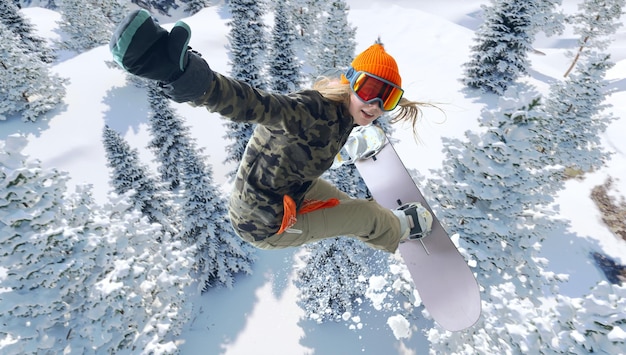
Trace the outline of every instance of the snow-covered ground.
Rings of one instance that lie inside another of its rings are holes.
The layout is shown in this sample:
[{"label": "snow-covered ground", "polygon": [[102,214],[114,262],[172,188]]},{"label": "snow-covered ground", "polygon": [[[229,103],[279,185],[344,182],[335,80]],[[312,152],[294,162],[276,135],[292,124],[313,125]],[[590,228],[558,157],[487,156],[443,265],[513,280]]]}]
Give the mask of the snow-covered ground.
[{"label": "snow-covered ground", "polygon": [[[291,282],[299,250],[261,251],[253,275],[239,279],[234,289],[216,289],[201,296],[193,295],[195,317],[182,336],[184,354],[420,354],[428,351],[429,343],[419,329],[413,329],[411,337],[398,339],[394,335],[406,330],[402,322],[392,322],[372,309],[366,309],[346,320],[353,328],[341,323],[320,325],[302,319],[303,312],[296,304],[297,289]],[[441,167],[443,158],[441,137],[463,137],[464,131],[475,129],[483,103],[464,96],[460,81],[462,64],[467,61],[474,31],[480,23],[479,13],[481,0],[393,0],[348,0],[351,9],[349,19],[357,28],[357,51],[365,50],[379,35],[400,66],[407,98],[436,103],[446,112],[428,109],[419,129],[420,143],[416,143],[408,126],[397,130],[402,156],[408,166],[428,176],[430,170]],[[69,80],[64,108],[35,123],[25,123],[15,120],[0,123],[0,140],[16,132],[26,134],[29,141],[24,153],[41,160],[44,166],[69,172],[72,184],[93,184],[96,201],[104,202],[110,189],[104,151],[101,141],[102,129],[105,124],[121,133],[130,144],[140,150],[143,163],[152,164],[153,157],[146,147],[150,138],[147,127],[148,107],[145,93],[126,82],[125,74],[104,64],[112,58],[106,45],[78,55],[64,54],[53,70]],[[626,191],[626,105],[626,29],[621,28],[610,50],[615,66],[607,73],[615,93],[607,99],[618,119],[608,129],[604,137],[605,146],[615,153],[606,167],[579,180],[570,180],[558,200],[562,217],[570,222],[569,230],[557,230],[547,238],[542,250],[553,272],[570,274],[570,281],[561,286],[561,293],[571,297],[581,297],[603,277],[589,258],[589,252],[597,250],[626,264],[626,242],[619,240],[602,224],[599,211],[589,197],[592,188],[603,183],[608,175],[616,179],[616,189],[622,197]],[[186,21],[194,31],[190,45],[202,53],[214,70],[228,73],[226,11],[220,6],[205,9]],[[233,167],[224,165],[224,122],[218,116],[183,104],[174,107],[192,128],[191,134],[210,156],[218,183],[227,183],[223,175]],[[532,84],[545,91],[549,83],[561,77],[571,60],[564,55],[577,37],[567,34],[558,38],[539,38],[535,46],[546,56],[532,55]],[[39,8],[23,9],[43,38],[58,38],[58,13]],[[566,1],[565,11],[575,12],[577,1]]]}]

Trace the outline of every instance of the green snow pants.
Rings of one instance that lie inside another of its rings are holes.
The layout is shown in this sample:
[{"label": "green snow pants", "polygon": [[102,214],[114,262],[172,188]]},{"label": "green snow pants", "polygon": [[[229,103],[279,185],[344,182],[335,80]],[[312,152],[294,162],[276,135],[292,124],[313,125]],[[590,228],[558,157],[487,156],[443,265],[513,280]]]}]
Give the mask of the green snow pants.
[{"label": "green snow pants", "polygon": [[257,247],[263,249],[278,249],[290,247],[294,247],[328,238],[343,236],[356,238],[374,248],[388,251],[394,253],[398,246],[401,235],[400,222],[392,211],[381,206],[373,200],[353,199],[323,179],[317,179],[311,186],[304,197],[309,200],[325,200],[336,197],[341,202],[337,206],[325,209],[317,210],[303,215],[298,214],[296,223],[286,231],[280,234],[276,234],[260,241],[252,242]]}]

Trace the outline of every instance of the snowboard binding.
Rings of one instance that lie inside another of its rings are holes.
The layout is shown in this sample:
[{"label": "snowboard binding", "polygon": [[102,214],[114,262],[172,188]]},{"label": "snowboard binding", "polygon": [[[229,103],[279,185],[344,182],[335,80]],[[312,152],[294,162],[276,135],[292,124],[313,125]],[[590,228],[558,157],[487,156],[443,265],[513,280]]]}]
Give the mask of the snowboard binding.
[{"label": "snowboard binding", "polygon": [[419,240],[429,235],[432,229],[433,218],[431,213],[419,202],[414,202],[405,204],[397,208],[397,211],[402,211],[408,217],[409,223],[409,230],[407,235],[401,240],[404,241]]},{"label": "snowboard binding", "polygon": [[353,164],[355,161],[360,160],[370,159],[380,152],[385,145],[386,139],[384,131],[378,126],[371,124],[367,126],[359,126],[352,131],[345,145],[337,155],[331,168],[336,168],[345,164]]}]

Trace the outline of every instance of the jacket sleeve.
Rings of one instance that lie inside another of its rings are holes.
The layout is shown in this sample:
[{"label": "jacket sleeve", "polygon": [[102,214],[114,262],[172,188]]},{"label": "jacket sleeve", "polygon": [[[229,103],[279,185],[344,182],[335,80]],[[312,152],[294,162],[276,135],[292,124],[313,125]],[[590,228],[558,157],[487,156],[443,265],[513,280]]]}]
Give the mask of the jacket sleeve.
[{"label": "jacket sleeve", "polygon": [[244,82],[227,77],[211,70],[205,60],[195,53],[191,53],[188,67],[180,78],[173,82],[162,86],[164,93],[176,102],[188,102],[195,106],[203,106],[211,111],[216,112],[234,122],[244,122],[260,124],[269,128],[279,129],[287,133],[297,134],[315,124],[318,119],[330,115],[336,115],[341,105],[324,99],[319,92],[311,90],[304,91],[287,95],[269,93],[255,88]]},{"label": "jacket sleeve", "polygon": [[258,124],[296,134],[314,124],[316,120],[327,115],[329,110],[338,110],[338,104],[323,99],[321,95],[316,91],[309,90],[287,95],[269,93],[252,87],[247,83],[227,77],[211,70],[204,60],[198,56],[194,56],[187,70],[179,79],[171,83],[163,85],[164,93],[177,102],[188,102],[195,106],[203,106],[211,111],[216,112],[234,122],[245,122]]},{"label": "jacket sleeve", "polygon": [[328,109],[332,109],[319,93],[311,90],[287,95],[279,94],[273,94],[254,88],[247,83],[214,73],[213,82],[208,92],[193,104],[202,105],[215,112],[235,122],[246,122],[260,124],[269,128],[281,129],[290,133],[296,133],[311,126],[315,120],[326,115]]}]

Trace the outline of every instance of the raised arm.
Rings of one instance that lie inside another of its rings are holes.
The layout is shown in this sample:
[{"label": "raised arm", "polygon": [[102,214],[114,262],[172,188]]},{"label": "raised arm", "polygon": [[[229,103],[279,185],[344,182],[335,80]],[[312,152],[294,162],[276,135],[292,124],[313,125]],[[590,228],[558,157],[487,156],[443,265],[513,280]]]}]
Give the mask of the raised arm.
[{"label": "raised arm", "polygon": [[327,109],[324,105],[328,105],[317,92],[311,91],[289,95],[271,94],[254,88],[247,84],[212,71],[205,60],[188,46],[191,30],[184,22],[178,21],[169,33],[157,24],[146,10],[138,10],[129,14],[117,28],[111,40],[110,48],[114,58],[119,65],[128,72],[146,78],[159,81],[166,95],[177,102],[188,102],[197,106],[204,106],[234,121],[255,123],[282,129],[286,132],[294,133],[307,128],[311,121]]}]

